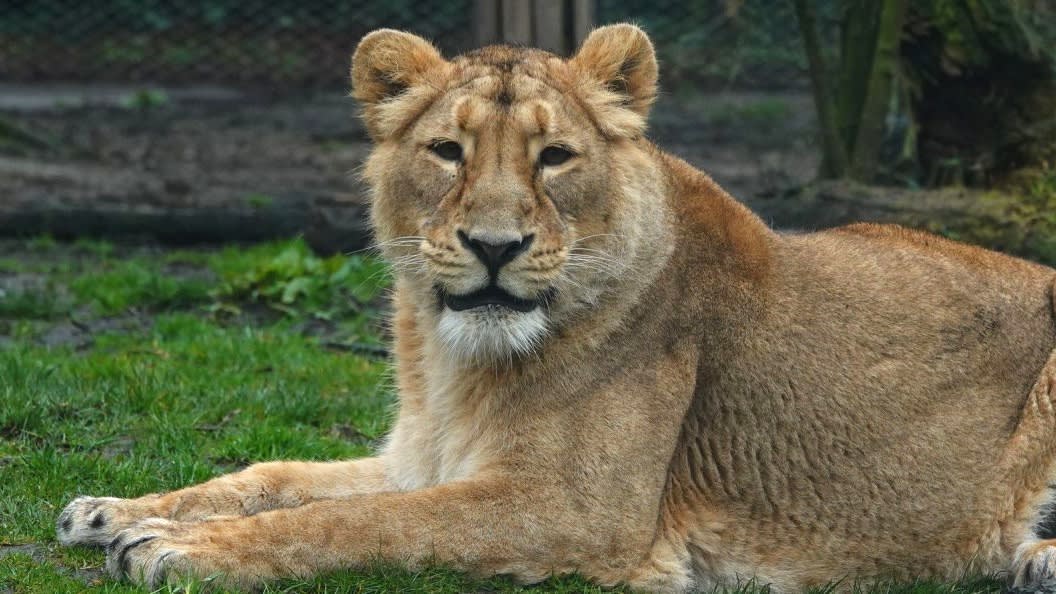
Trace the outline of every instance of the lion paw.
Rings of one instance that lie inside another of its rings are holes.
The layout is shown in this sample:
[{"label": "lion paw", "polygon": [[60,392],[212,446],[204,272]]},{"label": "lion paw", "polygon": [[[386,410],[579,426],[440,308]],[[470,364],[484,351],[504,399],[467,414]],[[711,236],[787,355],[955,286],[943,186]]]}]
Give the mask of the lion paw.
[{"label": "lion paw", "polygon": [[143,584],[153,588],[163,584],[171,570],[186,565],[186,548],[177,544],[178,537],[182,530],[180,524],[164,519],[156,518],[143,521],[130,528],[121,531],[107,546],[107,554],[106,567],[109,574],[118,579],[126,576],[134,582]]},{"label": "lion paw", "polygon": [[154,588],[167,584],[184,584],[201,581],[217,586],[224,586],[237,589],[257,589],[269,572],[246,561],[252,555],[239,554],[238,547],[223,538],[225,521],[177,522],[159,518],[148,519],[120,532],[107,547],[106,569],[115,578],[127,578],[133,582]]},{"label": "lion paw", "polygon": [[64,545],[82,544],[103,546],[112,541],[117,532],[134,522],[123,509],[123,504],[129,500],[110,497],[90,497],[82,496],[75,499],[64,508],[56,523],[56,532],[59,542]]},{"label": "lion paw", "polygon": [[1016,551],[1012,567],[1013,588],[1035,591],[1044,586],[1052,587],[1056,583],[1056,540],[1044,540],[1021,544]]}]

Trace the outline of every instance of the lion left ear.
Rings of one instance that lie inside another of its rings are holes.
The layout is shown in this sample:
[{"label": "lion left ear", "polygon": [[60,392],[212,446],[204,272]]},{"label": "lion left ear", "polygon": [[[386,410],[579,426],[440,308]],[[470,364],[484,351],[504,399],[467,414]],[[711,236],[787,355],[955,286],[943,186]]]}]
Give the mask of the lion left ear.
[{"label": "lion left ear", "polygon": [[636,26],[628,24],[617,24],[598,28],[589,35],[570,62],[576,71],[599,82],[609,91],[621,97],[623,106],[645,117],[657,95],[658,69],[653,45],[646,33]]}]

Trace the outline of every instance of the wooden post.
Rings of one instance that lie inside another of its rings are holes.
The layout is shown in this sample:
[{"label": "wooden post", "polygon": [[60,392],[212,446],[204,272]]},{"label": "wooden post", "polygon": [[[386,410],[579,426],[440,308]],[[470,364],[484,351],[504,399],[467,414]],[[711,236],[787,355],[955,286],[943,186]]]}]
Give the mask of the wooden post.
[{"label": "wooden post", "polygon": [[529,45],[533,45],[532,8],[533,3],[522,0],[501,0],[502,41],[506,43]]},{"label": "wooden post", "polygon": [[561,0],[535,0],[532,2],[533,8],[533,18],[535,46],[559,55],[565,55],[573,49],[569,45],[565,29],[565,5]]},{"label": "wooden post", "polygon": [[572,0],[573,6],[573,29],[574,33],[573,48],[577,47],[584,41],[596,24],[596,16],[595,12],[596,0]]},{"label": "wooden post", "polygon": [[495,0],[475,0],[474,5],[474,20],[475,42],[477,47],[480,47],[493,44],[500,42],[499,13],[499,3]]},{"label": "wooden post", "polygon": [[519,44],[544,49],[566,57],[582,42],[595,25],[595,5],[597,0],[474,0],[474,21],[475,41],[480,46],[497,43]]}]

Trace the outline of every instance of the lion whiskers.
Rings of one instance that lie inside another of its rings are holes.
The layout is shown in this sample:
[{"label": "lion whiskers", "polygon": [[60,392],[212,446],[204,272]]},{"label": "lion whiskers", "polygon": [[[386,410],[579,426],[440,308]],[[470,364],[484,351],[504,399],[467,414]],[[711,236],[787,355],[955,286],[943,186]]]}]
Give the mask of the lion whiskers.
[{"label": "lion whiskers", "polygon": [[346,255],[353,255],[368,252],[378,254],[382,253],[383,249],[391,247],[395,248],[412,247],[416,248],[420,246],[421,242],[426,241],[426,238],[421,236],[403,236],[380,242],[375,242],[364,248],[346,253]]},{"label": "lion whiskers", "polygon": [[635,271],[634,267],[601,250],[574,247],[569,250],[567,259],[564,265],[566,269],[587,271],[597,273],[604,276],[616,277],[631,272]]}]

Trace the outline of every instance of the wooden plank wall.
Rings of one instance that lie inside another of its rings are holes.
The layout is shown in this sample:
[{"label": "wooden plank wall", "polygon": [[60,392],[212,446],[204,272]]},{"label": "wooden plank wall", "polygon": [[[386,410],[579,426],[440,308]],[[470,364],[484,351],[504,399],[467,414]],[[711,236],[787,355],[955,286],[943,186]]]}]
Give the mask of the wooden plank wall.
[{"label": "wooden plank wall", "polygon": [[519,44],[545,49],[566,57],[577,47],[595,25],[596,13],[596,0],[475,0],[474,15],[475,38],[478,46],[499,43]]}]

